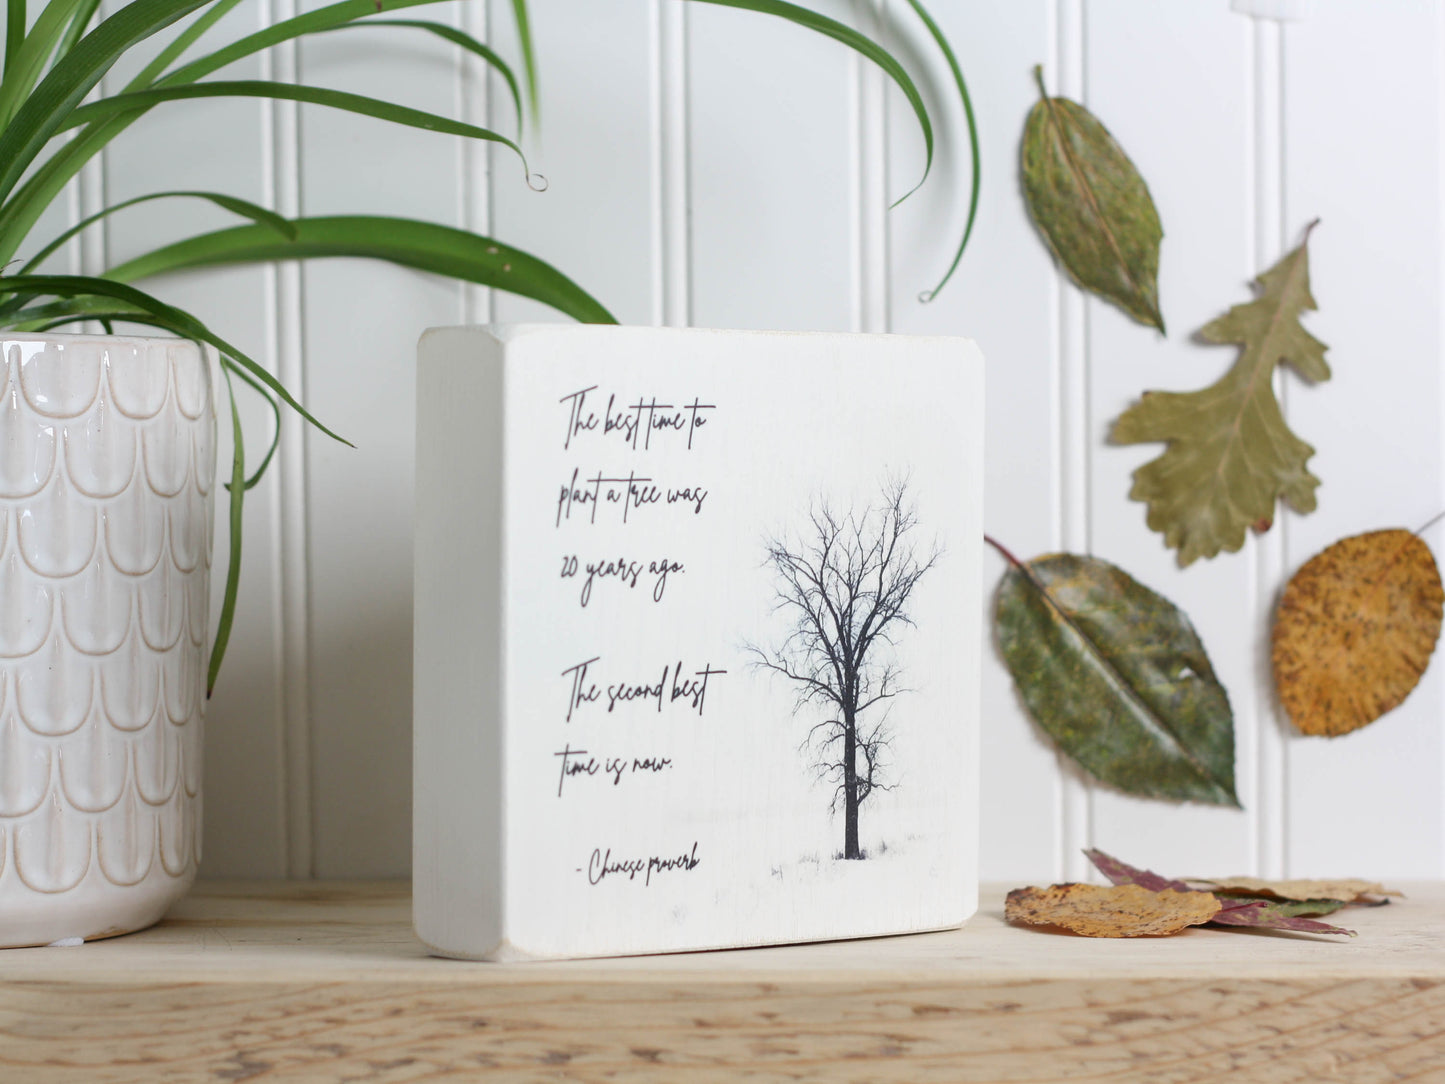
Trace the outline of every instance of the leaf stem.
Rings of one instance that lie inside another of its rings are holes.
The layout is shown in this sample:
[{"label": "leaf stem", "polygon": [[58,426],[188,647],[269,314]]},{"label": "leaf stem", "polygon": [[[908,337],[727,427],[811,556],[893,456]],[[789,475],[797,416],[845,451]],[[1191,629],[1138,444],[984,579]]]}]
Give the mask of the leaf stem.
[{"label": "leaf stem", "polygon": [[991,546],[1013,567],[1027,574],[1026,565],[1012,553],[1009,549],[985,532],[983,536],[985,542]]},{"label": "leaf stem", "polygon": [[1037,64],[1032,68],[1032,73],[1039,89],[1042,99],[1047,101],[1049,96],[1044,83],[1042,73],[1042,64]]},{"label": "leaf stem", "polygon": [[1415,536],[1419,536],[1425,531],[1443,519],[1445,519],[1445,511],[1441,511],[1434,516],[1421,526],[1412,532]]}]

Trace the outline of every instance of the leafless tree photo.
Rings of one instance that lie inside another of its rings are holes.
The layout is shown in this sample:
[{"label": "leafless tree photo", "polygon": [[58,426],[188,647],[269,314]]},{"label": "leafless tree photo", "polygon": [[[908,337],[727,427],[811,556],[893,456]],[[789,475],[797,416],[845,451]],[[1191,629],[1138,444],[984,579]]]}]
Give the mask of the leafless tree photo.
[{"label": "leafless tree photo", "polygon": [[751,647],[760,667],[779,673],[798,686],[794,714],[817,711],[826,716],[811,727],[802,747],[813,750],[818,777],[835,783],[830,809],[844,811],[844,859],[864,858],[859,845],[859,809],[873,792],[893,789],[884,774],[883,756],[893,738],[888,719],[892,700],[906,690],[899,685],[901,671],[896,657],[897,635],[913,623],[907,608],[914,588],[940,557],[936,545],[921,553],[910,536],[917,524],[916,511],[908,500],[906,480],[885,483],[877,503],[842,513],[820,498],[809,509],[807,527],[795,538],[779,536],[767,540],[767,564],[777,575],[776,611],[786,612],[793,622],[789,635],[774,649]]}]

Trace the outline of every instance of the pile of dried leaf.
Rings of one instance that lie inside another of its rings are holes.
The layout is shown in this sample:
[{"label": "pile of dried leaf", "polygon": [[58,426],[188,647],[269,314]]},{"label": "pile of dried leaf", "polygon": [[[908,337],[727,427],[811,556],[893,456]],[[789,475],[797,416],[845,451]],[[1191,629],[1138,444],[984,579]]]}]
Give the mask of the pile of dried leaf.
[{"label": "pile of dried leaf", "polygon": [[1173,880],[1130,866],[1099,850],[1084,852],[1112,883],[1111,887],[1071,884],[1016,889],[1007,895],[1005,918],[1012,923],[1054,926],[1089,937],[1129,937],[1169,935],[1195,925],[1231,926],[1354,936],[1355,932],[1308,917],[1330,914],[1348,906],[1376,906],[1389,901],[1384,897],[1401,894],[1361,880],[1308,881],[1304,880],[1268,881],[1252,878]]}]

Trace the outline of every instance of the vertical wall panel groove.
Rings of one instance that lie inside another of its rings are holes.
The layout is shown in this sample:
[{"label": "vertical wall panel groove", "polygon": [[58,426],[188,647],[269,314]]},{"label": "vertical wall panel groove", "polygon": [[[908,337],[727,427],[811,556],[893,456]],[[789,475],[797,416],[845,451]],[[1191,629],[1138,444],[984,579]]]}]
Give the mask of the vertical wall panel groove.
[{"label": "vertical wall panel groove", "polygon": [[[850,59],[852,69],[850,83],[851,135],[854,145],[850,191],[852,203],[852,331],[881,333],[890,330],[888,306],[886,123],[886,86],[884,74],[874,64],[854,54]],[[877,0],[857,0],[858,24],[863,31],[876,39],[884,28],[887,11]]]},{"label": "vertical wall panel groove", "polygon": [[[1434,7],[1435,18],[1436,102],[1445,102],[1445,4]],[[1445,208],[1445,108],[1437,111],[1435,128],[1437,183],[1437,206]],[[1437,341],[1445,345],[1445,280],[1436,286],[1436,311],[1438,315]],[[1440,538],[1445,537],[1437,523],[1433,533],[1425,536],[1434,552],[1441,552]],[[1445,462],[1445,425],[1438,435],[1436,454],[1440,462]],[[1445,873],[1445,832],[1441,833],[1441,848],[1437,858],[1437,871]],[[1445,785],[1440,790],[1441,804],[1437,811],[1438,822],[1445,826]],[[1445,781],[1445,746],[1442,746],[1442,758],[1439,770],[1441,779]],[[1438,491],[1439,506],[1445,509],[1445,484]],[[1445,384],[1442,384],[1441,416],[1445,418]]]},{"label": "vertical wall panel groove", "polygon": [[[100,212],[105,205],[106,149],[102,148],[80,171],[71,183],[75,195],[72,204],[76,222]],[[108,236],[107,224],[103,221],[79,234],[76,243],[76,271],[84,275],[99,275],[105,270],[108,262],[107,240]],[[86,96],[86,101],[95,102],[111,90],[111,78],[103,78],[100,84]],[[103,5],[92,21],[92,26],[109,15],[109,5]],[[98,331],[99,327],[88,323],[70,328],[79,331],[83,326]]]},{"label": "vertical wall panel groove", "polygon": [[[491,232],[490,196],[492,143],[479,140],[457,139],[459,184],[457,216],[463,229],[488,236]],[[502,131],[507,131],[515,112],[507,108],[493,111],[489,70],[482,60],[458,47],[456,53],[457,109],[459,118],[465,122]],[[467,324],[488,323],[492,318],[492,289],[475,284],[463,283],[460,288],[460,320]],[[453,13],[460,29],[480,41],[488,41],[489,15],[485,3],[464,3]]]},{"label": "vertical wall panel groove", "polygon": [[[1258,875],[1279,878],[1287,873],[1286,831],[1284,822],[1287,748],[1273,693],[1270,666],[1269,632],[1274,603],[1286,573],[1286,537],[1288,517],[1280,516],[1273,529],[1262,535],[1250,533],[1248,547],[1254,583],[1251,639],[1255,645],[1255,686],[1248,705],[1252,715],[1256,762],[1252,799],[1247,800],[1255,818],[1254,861]],[[1250,123],[1254,172],[1252,254],[1256,276],[1277,261],[1286,248],[1283,175],[1282,37],[1280,25],[1270,18],[1251,18],[1252,83]],[[1271,378],[1287,419],[1288,415],[1288,382],[1284,373],[1276,371]]]},{"label": "vertical wall panel groove", "polygon": [[688,149],[687,8],[683,0],[651,0],[650,22],[653,69],[652,92],[652,165],[654,182],[653,235],[653,323],[681,328],[691,325]]},{"label": "vertical wall panel groove", "polygon": [[[1089,491],[1091,442],[1089,396],[1088,303],[1080,290],[1059,271],[1058,279],[1057,432],[1058,521],[1056,543],[1060,550],[1083,554],[1090,552]],[[1080,771],[1060,755],[1060,810],[1058,876],[1068,880],[1084,880],[1089,874],[1089,865],[1080,852],[1091,844],[1091,788]],[[1057,0],[1055,20],[1057,39],[1050,92],[1087,103],[1087,63],[1085,37],[1086,0]]]},{"label": "vertical wall panel groove", "polygon": [[[276,607],[275,644],[280,681],[278,710],[284,800],[285,868],[292,879],[314,877],[313,744],[310,725],[310,641],[307,519],[306,427],[295,411],[282,411],[280,446],[273,467],[279,482],[271,490],[275,504],[273,543],[277,553],[279,596]],[[269,343],[278,379],[302,402],[306,400],[303,342],[303,286],[300,265],[291,261],[268,267],[266,305]],[[301,214],[300,125],[298,103],[275,101],[262,104],[266,194],[269,206],[289,218]],[[284,43],[261,55],[262,77],[289,84],[299,81],[298,52],[295,42]],[[263,0],[263,25],[271,25],[297,15],[296,0]]]}]

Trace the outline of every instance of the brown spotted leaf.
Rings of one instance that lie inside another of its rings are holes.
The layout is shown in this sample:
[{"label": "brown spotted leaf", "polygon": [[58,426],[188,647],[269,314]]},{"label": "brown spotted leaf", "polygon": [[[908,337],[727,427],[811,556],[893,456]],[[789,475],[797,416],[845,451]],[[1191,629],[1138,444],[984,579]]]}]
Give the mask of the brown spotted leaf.
[{"label": "brown spotted leaf", "polygon": [[1079,286],[1111,301],[1136,320],[1165,331],[1159,307],[1157,279],[1162,226],[1145,181],[1113,136],[1086,108],[1068,99],[1047,96],[1040,68],[1034,68],[1041,96],[1027,117],[1022,144],[1022,178],[1026,204],[1054,256]]},{"label": "brown spotted leaf", "polygon": [[1127,937],[1168,935],[1208,921],[1220,911],[1220,902],[1208,892],[1169,890],[1154,892],[1136,885],[1103,887],[1083,884],[1063,884],[1043,888],[1031,887],[1014,890],[1007,895],[1005,916],[1009,922],[1060,927],[1089,937]]},{"label": "brown spotted leaf", "polygon": [[1343,539],[1310,559],[1288,583],[1274,618],[1272,654],[1278,696],[1295,725],[1307,735],[1338,736],[1367,725],[1402,702],[1411,693],[1427,666],[1440,634],[1445,593],[1434,558],[1425,543],[1409,531],[1398,529],[1372,532]]},{"label": "brown spotted leaf", "polygon": [[1352,903],[1371,896],[1403,896],[1400,891],[1387,889],[1377,883],[1356,879],[1314,880],[1295,879],[1289,880],[1271,880],[1240,876],[1223,879],[1191,878],[1191,882],[1207,886],[1209,891],[1219,894],[1271,897],[1289,901],[1336,901]]},{"label": "brown spotted leaf", "polygon": [[1239,344],[1242,348],[1234,365],[1214,385],[1192,392],[1148,391],[1115,421],[1109,439],[1118,444],[1165,442],[1166,451],[1134,472],[1130,498],[1148,504],[1147,526],[1163,535],[1167,546],[1177,549],[1180,566],[1242,548],[1249,527],[1268,529],[1280,498],[1301,514],[1315,510],[1318,481],[1305,467],[1314,449],[1289,429],[1274,393],[1272,379],[1276,365],[1287,364],[1312,383],[1329,379],[1324,345],[1307,332],[1298,319],[1304,311],[1317,308],[1309,288],[1307,240],[1259,277],[1260,294],[1254,301],[1236,306],[1203,328],[1200,334],[1210,342]]}]

